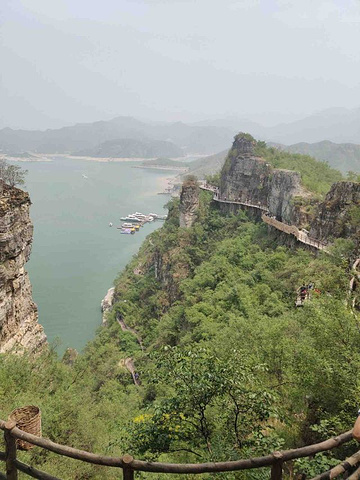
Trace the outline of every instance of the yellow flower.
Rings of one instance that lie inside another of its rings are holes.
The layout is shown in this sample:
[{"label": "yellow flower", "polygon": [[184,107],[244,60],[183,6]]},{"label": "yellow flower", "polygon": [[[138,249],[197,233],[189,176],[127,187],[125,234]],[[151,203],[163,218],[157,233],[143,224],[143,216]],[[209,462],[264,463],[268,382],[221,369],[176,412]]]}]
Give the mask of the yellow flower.
[{"label": "yellow flower", "polygon": [[146,421],[151,419],[152,415],[150,414],[141,414],[133,419],[133,422],[136,423],[141,423],[146,422]]}]

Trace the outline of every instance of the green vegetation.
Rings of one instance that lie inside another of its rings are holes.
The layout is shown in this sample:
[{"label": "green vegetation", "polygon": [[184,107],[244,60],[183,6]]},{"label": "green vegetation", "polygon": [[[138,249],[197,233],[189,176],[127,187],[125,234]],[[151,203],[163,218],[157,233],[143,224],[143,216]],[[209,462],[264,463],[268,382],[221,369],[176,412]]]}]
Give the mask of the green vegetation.
[{"label": "green vegetation", "polygon": [[324,141],[310,144],[308,143],[299,143],[288,146],[282,145],[281,149],[294,153],[298,153],[312,156],[318,160],[327,162],[330,166],[339,170],[343,173],[350,171],[360,172],[360,145],[348,143],[342,143],[338,144],[330,141]]},{"label": "green vegetation", "polygon": [[[358,406],[360,357],[358,319],[346,305],[349,276],[341,245],[332,256],[315,256],[304,250],[292,250],[279,244],[269,236],[265,225],[252,223],[243,212],[226,218],[210,205],[211,193],[202,192],[197,222],[189,229],[179,228],[179,200],[170,201],[169,218],[161,229],[153,232],[138,254],[116,280],[116,304],[108,319],[108,326],[100,329],[96,337],[71,366],[59,361],[51,351],[36,359],[6,355],[0,356],[0,417],[5,418],[14,407],[34,403],[42,408],[44,436],[79,448],[114,455],[126,453],[145,459],[180,462],[235,459],[264,454],[275,449],[299,446],[351,428]],[[116,478],[116,473],[71,461],[35,449],[29,453],[21,453],[22,458],[57,476],[67,478]],[[305,459],[295,464],[295,473],[305,471],[315,475],[357,447],[351,446],[319,456],[311,465]],[[318,290],[303,308],[295,309],[296,290],[304,282],[314,282]],[[140,388],[135,387],[121,360],[130,356],[134,359],[142,384]],[[144,347],[143,351],[130,332],[122,332],[115,318],[120,312],[128,324],[140,334]],[[264,473],[248,471],[240,474],[226,474],[222,478],[263,478]],[[134,275],[137,264],[143,265],[144,275]],[[165,478],[158,476],[141,474],[140,478]]]},{"label": "green vegetation", "polygon": [[15,165],[9,164],[4,160],[0,160],[0,179],[4,181],[7,184],[12,187],[19,185],[23,185],[25,182],[25,177],[28,172],[20,167]]},{"label": "green vegetation", "polygon": [[351,182],[356,182],[360,183],[360,174],[358,174],[352,171],[348,171],[346,176],[346,180],[353,181]]},{"label": "green vegetation", "polygon": [[283,151],[273,147],[267,147],[265,142],[257,142],[255,149],[255,154],[263,158],[275,168],[291,170],[299,172],[301,175],[302,182],[305,188],[312,192],[323,195],[327,193],[333,183],[343,180],[342,174],[337,170],[331,168],[327,162],[316,160],[309,155],[305,155]]},{"label": "green vegetation", "polygon": [[321,196],[327,193],[333,183],[339,181],[343,180],[342,174],[338,171],[330,167],[327,162],[320,162],[309,156],[295,153],[291,153],[274,147],[268,147],[264,141],[256,141],[250,134],[240,133],[234,137],[235,141],[233,146],[230,150],[224,164],[222,172],[225,173],[229,170],[234,160],[238,157],[239,153],[237,149],[236,142],[242,139],[244,139],[252,143],[254,147],[254,154],[259,157],[265,160],[274,168],[296,171],[300,173],[303,186],[311,192]]}]

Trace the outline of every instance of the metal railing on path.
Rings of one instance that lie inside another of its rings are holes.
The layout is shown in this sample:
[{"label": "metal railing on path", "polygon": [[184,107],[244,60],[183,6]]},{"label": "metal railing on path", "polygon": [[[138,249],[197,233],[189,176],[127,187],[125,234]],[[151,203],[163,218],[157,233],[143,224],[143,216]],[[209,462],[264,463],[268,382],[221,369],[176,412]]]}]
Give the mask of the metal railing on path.
[{"label": "metal railing on path", "polygon": [[256,209],[262,212],[261,220],[269,225],[287,234],[295,236],[298,241],[304,244],[322,251],[327,252],[328,247],[325,243],[311,237],[305,232],[294,225],[290,225],[278,220],[270,215],[268,207],[260,204],[255,204],[248,201],[230,200],[224,197],[220,197],[217,187],[207,184],[200,185],[200,189],[212,192],[214,201],[221,203],[239,205]]},{"label": "metal railing on path", "polygon": [[[271,480],[281,480],[284,463],[295,459],[312,456],[318,453],[330,450],[352,440],[352,430],[319,443],[306,446],[300,448],[273,452],[265,456],[233,461],[200,463],[196,464],[178,464],[142,461],[134,459],[131,455],[125,455],[121,457],[112,457],[99,455],[56,443],[48,439],[32,435],[17,428],[15,422],[0,420],[0,427],[4,432],[6,451],[0,453],[0,461],[6,462],[6,475],[0,474],[0,479],[17,480],[19,471],[39,480],[60,480],[60,479],[37,469],[18,460],[17,456],[16,439],[21,439],[51,452],[81,461],[101,466],[105,466],[122,469],[124,480],[134,479],[134,472],[139,471],[166,474],[185,474],[217,473],[253,469],[271,466]],[[360,450],[329,471],[315,478],[319,480],[335,478],[339,475],[352,469],[360,463]],[[360,467],[349,479],[354,480],[360,476]],[[359,476],[354,477],[357,471]]]}]

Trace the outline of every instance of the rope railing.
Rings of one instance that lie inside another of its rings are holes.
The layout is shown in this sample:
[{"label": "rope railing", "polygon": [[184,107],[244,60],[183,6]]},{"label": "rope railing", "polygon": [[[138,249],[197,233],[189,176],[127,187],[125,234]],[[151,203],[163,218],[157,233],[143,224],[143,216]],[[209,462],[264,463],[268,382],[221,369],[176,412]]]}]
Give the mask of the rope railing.
[{"label": "rope railing", "polygon": [[326,252],[328,248],[325,243],[311,237],[305,232],[300,230],[294,225],[289,225],[270,216],[268,207],[260,204],[261,203],[255,204],[248,201],[232,200],[225,198],[221,198],[219,192],[218,188],[208,184],[203,184],[198,187],[203,190],[212,192],[214,201],[221,203],[240,205],[257,209],[263,212],[261,217],[264,222],[283,232],[296,237],[298,241],[304,244]]},{"label": "rope railing", "polygon": [[[62,456],[97,465],[119,468],[123,470],[123,479],[128,480],[134,479],[134,471],[174,474],[188,474],[217,473],[244,470],[265,467],[271,467],[271,480],[282,480],[283,463],[294,459],[312,456],[318,453],[333,449],[352,440],[352,430],[319,443],[295,449],[273,452],[266,456],[222,462],[212,462],[193,464],[178,464],[172,463],[150,462],[135,459],[130,455],[126,454],[121,457],[112,457],[99,455],[56,443],[50,440],[27,433],[17,428],[15,422],[0,420],[0,427],[4,432],[6,448],[6,452],[0,452],[0,461],[6,461],[6,480],[18,480],[18,470],[39,480],[61,480],[55,477],[23,463],[16,458],[16,439],[20,439]],[[360,452],[356,452],[350,459],[351,467],[360,462]],[[334,473],[342,474],[341,467]],[[334,478],[334,476],[320,478]]]}]

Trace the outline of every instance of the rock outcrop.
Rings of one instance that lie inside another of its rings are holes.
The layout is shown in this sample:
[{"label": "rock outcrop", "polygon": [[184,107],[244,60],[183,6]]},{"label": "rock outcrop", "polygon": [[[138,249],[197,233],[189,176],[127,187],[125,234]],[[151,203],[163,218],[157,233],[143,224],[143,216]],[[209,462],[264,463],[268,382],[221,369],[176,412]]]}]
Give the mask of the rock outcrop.
[{"label": "rock outcrop", "polygon": [[[232,148],[229,153],[221,173],[220,194],[221,198],[231,200],[237,200],[241,202],[248,202],[268,208],[270,215],[276,216],[277,219],[291,224],[295,220],[300,218],[298,202],[295,201],[297,197],[307,198],[310,194],[302,188],[300,174],[294,171],[275,169],[268,163],[254,154],[254,139],[248,134],[239,134],[235,138]],[[303,223],[309,220],[302,218]]]},{"label": "rock outcrop", "polygon": [[323,202],[320,203],[316,211],[315,218],[311,226],[310,235],[317,239],[331,241],[337,238],[352,238],[359,246],[360,226],[360,183],[350,182],[337,182],[332,185]]},{"label": "rock outcrop", "polygon": [[196,212],[199,206],[199,189],[196,177],[193,178],[189,177],[184,181],[182,188],[180,196],[180,227],[188,228],[192,226],[196,218]]},{"label": "rock outcrop", "polygon": [[112,308],[114,300],[115,288],[113,287],[107,291],[107,293],[104,298],[101,302],[101,310],[103,314],[102,317],[102,324],[106,326],[107,318],[107,314]]},{"label": "rock outcrop", "polygon": [[32,298],[32,290],[28,275],[24,267],[30,255],[33,235],[33,226],[29,217],[30,199],[26,192],[3,184],[0,193],[0,353],[11,351],[18,352],[26,350],[33,352],[39,351],[46,341],[46,337],[42,326],[37,322],[38,316],[37,307]]}]

